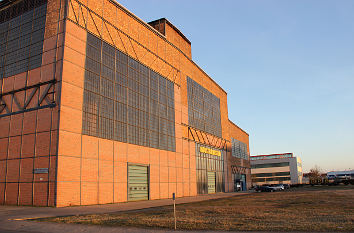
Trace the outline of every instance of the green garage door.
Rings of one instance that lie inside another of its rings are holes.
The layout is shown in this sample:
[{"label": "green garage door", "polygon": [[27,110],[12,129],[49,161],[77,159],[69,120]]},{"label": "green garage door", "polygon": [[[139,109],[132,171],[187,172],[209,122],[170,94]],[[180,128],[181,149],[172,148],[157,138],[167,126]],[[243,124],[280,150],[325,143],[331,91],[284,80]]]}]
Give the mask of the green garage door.
[{"label": "green garage door", "polygon": [[216,180],[216,173],[214,172],[208,172],[208,191],[209,195],[211,193],[215,193],[216,191],[215,192]]},{"label": "green garage door", "polygon": [[147,166],[135,165],[129,165],[128,168],[128,201],[148,200],[149,198],[149,188],[148,183],[149,185],[148,174],[148,168]]}]

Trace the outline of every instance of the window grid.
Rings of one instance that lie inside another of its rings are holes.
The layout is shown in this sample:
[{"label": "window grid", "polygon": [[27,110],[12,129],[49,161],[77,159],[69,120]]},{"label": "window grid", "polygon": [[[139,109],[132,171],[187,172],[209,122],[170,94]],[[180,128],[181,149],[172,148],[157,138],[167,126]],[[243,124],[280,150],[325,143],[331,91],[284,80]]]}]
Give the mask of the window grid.
[{"label": "window grid", "polygon": [[[47,4],[43,5],[21,14],[16,14],[19,12],[11,12],[14,14],[12,18],[8,16],[3,16],[4,12],[1,12],[0,17],[0,72],[0,78],[12,76],[41,66],[42,61],[43,45],[45,27],[46,17],[46,12]],[[3,20],[8,17],[8,20]]]},{"label": "window grid", "polygon": [[83,125],[83,133],[89,135],[150,147],[171,151],[175,151],[175,120],[174,97],[174,84],[168,80],[137,61],[129,57],[117,49],[107,43],[88,33],[87,38],[85,73],[84,95],[83,112],[84,110]]},{"label": "window grid", "polygon": [[247,144],[237,140],[233,138],[231,138],[232,150],[232,156],[235,157],[247,160],[249,160],[247,145]]},{"label": "window grid", "polygon": [[220,99],[214,95],[195,81],[188,77],[187,78],[187,84],[188,106],[188,115],[189,125],[222,138],[221,126],[220,103]]}]

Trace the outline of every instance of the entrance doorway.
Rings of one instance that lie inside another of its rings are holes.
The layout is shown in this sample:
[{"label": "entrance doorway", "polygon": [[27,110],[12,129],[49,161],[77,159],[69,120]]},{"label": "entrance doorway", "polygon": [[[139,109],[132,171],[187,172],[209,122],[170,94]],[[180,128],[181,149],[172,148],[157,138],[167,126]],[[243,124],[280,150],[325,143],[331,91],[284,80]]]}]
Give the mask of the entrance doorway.
[{"label": "entrance doorway", "polygon": [[216,191],[216,172],[208,172],[208,194],[215,193]]},{"label": "entrance doorway", "polygon": [[244,174],[233,174],[234,182],[234,192],[245,191],[247,190],[246,183],[246,175]]}]

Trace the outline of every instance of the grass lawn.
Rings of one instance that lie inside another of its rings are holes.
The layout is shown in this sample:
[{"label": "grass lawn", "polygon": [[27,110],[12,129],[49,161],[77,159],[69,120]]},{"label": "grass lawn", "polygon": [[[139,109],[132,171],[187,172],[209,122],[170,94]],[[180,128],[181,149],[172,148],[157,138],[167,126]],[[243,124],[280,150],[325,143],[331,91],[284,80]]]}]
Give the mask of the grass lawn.
[{"label": "grass lawn", "polygon": [[[261,231],[354,231],[354,186],[321,187],[293,188],[289,191],[270,193],[253,193],[229,198],[177,205],[177,229],[190,230],[228,230]],[[128,226],[150,228],[167,228],[174,229],[173,206],[165,206],[165,207],[111,214],[75,216],[41,219],[41,221],[47,221],[67,223],[90,224],[110,226]]]}]

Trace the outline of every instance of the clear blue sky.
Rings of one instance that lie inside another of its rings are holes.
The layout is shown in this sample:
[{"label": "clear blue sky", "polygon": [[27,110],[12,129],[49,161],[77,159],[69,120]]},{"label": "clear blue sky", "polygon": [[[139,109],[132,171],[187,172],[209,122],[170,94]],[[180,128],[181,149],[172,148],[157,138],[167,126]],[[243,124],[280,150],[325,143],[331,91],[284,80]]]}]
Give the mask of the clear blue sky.
[{"label": "clear blue sky", "polygon": [[192,59],[228,92],[229,118],[250,134],[250,150],[252,155],[273,153],[292,152],[303,160],[303,167],[306,172],[315,165],[320,166],[324,171],[354,168],[354,0],[348,0],[233,0],[188,0],[152,0],[148,1],[134,0],[117,0],[124,6],[146,22],[165,17],[181,30],[192,43]]}]

